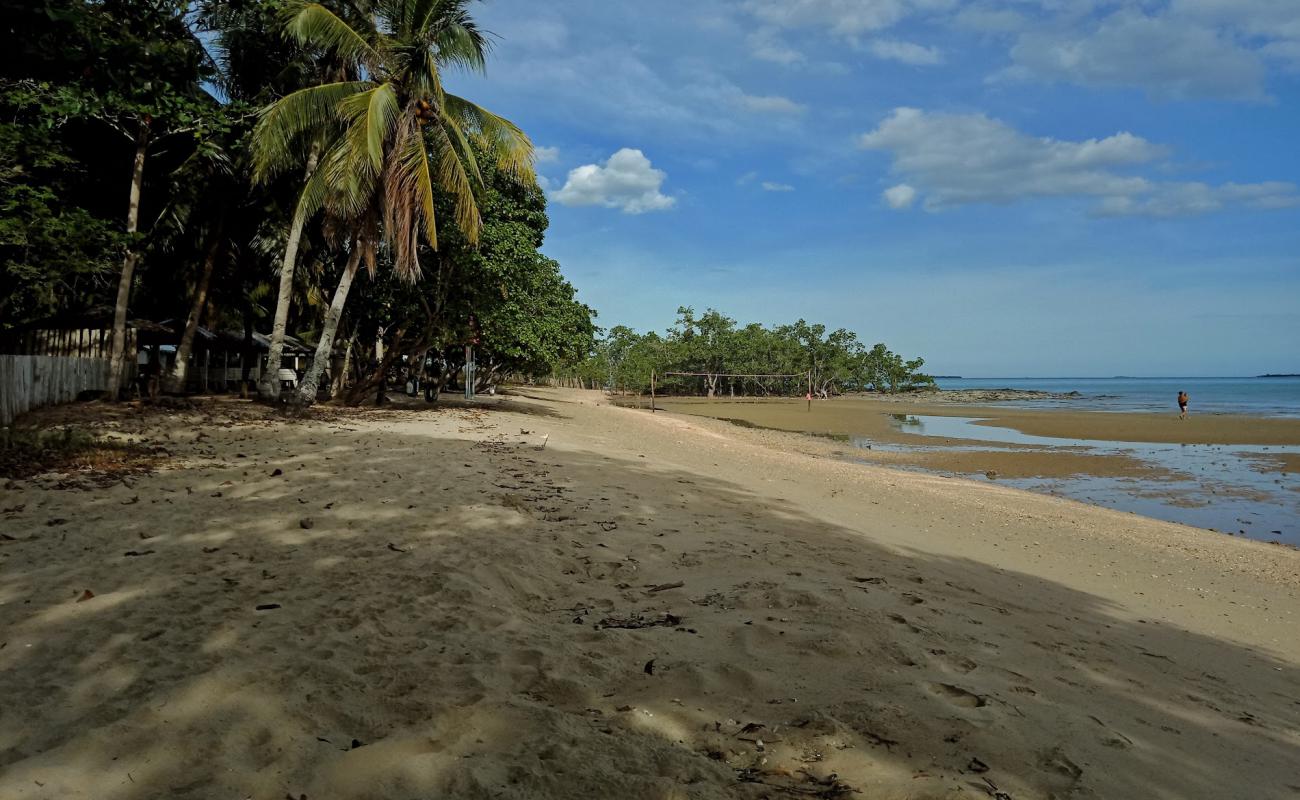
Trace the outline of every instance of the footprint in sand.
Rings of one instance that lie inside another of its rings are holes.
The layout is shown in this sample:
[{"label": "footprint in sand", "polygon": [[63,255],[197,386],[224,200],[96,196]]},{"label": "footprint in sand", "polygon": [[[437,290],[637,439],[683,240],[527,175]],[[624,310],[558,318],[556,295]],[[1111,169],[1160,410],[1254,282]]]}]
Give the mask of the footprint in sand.
[{"label": "footprint in sand", "polygon": [[931,692],[938,696],[959,707],[970,708],[984,707],[986,703],[985,698],[955,685],[943,683],[929,683],[928,687]]}]

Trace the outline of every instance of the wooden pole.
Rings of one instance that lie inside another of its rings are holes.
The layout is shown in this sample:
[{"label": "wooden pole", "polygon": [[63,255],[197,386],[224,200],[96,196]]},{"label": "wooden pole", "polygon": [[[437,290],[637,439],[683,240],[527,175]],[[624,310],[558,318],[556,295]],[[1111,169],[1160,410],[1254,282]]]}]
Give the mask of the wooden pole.
[{"label": "wooden pole", "polygon": [[807,411],[810,412],[811,410],[812,388],[812,381],[811,379],[812,371],[810,370],[807,375],[808,384],[807,401]]},{"label": "wooden pole", "polygon": [[651,409],[652,413],[656,411],[655,404],[655,387],[656,379],[654,370],[652,370],[650,378],[651,378]]}]

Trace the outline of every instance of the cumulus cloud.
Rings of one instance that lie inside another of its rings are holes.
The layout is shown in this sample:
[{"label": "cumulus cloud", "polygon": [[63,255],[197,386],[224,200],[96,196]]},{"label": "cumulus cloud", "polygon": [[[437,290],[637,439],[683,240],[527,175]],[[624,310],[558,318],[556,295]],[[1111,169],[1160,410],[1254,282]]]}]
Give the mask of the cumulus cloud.
[{"label": "cumulus cloud", "polygon": [[904,183],[896,185],[887,189],[882,192],[882,197],[887,204],[892,208],[898,210],[910,208],[916,199],[917,193],[914,187]]},{"label": "cumulus cloud", "polygon": [[611,156],[603,165],[591,164],[581,166],[569,171],[565,184],[554,194],[554,199],[563,205],[576,206],[596,205],[621,209],[624,213],[635,214],[669,209],[676,203],[675,198],[664,195],[659,191],[667,175],[664,171],[652,167],[650,160],[638,149],[622,148]]},{"label": "cumulus cloud", "polygon": [[911,65],[923,66],[943,64],[943,57],[941,51],[934,47],[927,47],[911,42],[883,39],[878,39],[867,43],[866,50],[876,57],[885,60],[892,60]]},{"label": "cumulus cloud", "polygon": [[912,108],[897,108],[879,126],[859,139],[861,148],[890,153],[893,172],[907,181],[884,191],[884,201],[894,209],[907,209],[922,195],[924,208],[931,211],[967,204],[1007,204],[1035,197],[1096,197],[1096,214],[1109,215],[1181,216],[1233,207],[1274,208],[1300,204],[1294,184],[1278,182],[1213,186],[1191,182],[1163,182],[1150,179],[1139,172],[1159,167],[1168,157],[1166,148],[1124,131],[1101,139],[1073,141],[1027,135],[1000,121],[981,114],[932,113]]},{"label": "cumulus cloud", "polygon": [[789,184],[767,181],[763,181],[760,185],[763,190],[771,192],[789,192],[794,191],[795,187]]},{"label": "cumulus cloud", "polygon": [[740,105],[747,110],[755,112],[785,114],[801,114],[807,110],[805,106],[782,96],[765,96],[751,95],[742,93],[737,98]]},{"label": "cumulus cloud", "polygon": [[534,148],[534,158],[536,163],[551,163],[557,161],[559,157],[559,151],[558,147],[548,147],[540,146]]}]

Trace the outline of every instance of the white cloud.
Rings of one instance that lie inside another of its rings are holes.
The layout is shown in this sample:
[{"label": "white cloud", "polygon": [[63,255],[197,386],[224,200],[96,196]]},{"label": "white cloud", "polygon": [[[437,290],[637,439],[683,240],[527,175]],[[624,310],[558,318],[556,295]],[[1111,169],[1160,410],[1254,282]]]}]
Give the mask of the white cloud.
[{"label": "white cloud", "polygon": [[779,96],[764,96],[750,95],[741,93],[737,98],[740,105],[747,110],[762,113],[793,114],[801,114],[806,111],[806,107],[785,97]]},{"label": "white cloud", "polygon": [[763,190],[771,192],[789,192],[794,191],[795,187],[791,185],[787,184],[768,181],[763,181],[760,185]]},{"label": "white cloud", "polygon": [[634,214],[670,209],[677,200],[659,192],[667,173],[652,167],[649,159],[638,149],[622,148],[611,156],[604,165],[590,164],[577,167],[569,172],[564,186],[554,194],[555,200],[564,205],[574,206],[597,205],[612,208],[619,208],[625,213]]},{"label": "white cloud", "polygon": [[1111,197],[1104,199],[1095,211],[1098,216],[1126,216],[1177,217],[1212,212],[1235,206],[1266,210],[1300,206],[1300,197],[1294,184],[1282,182],[1267,182],[1251,184],[1227,183],[1217,187],[1199,182],[1172,182],[1155,186],[1149,195],[1140,197]]},{"label": "white cloud", "polygon": [[757,59],[785,65],[793,64],[804,60],[803,54],[786,44],[778,35],[775,30],[769,27],[763,27],[748,35],[747,40],[751,54]]},{"label": "white cloud", "polygon": [[915,12],[940,11],[954,8],[958,0],[746,0],[743,7],[767,24],[784,28],[808,27],[829,29],[833,33],[845,36],[851,36],[889,28]]},{"label": "white cloud", "polygon": [[743,174],[736,179],[736,186],[743,186],[752,183],[758,176],[758,172],[752,170]]},{"label": "white cloud", "polygon": [[559,157],[559,148],[554,146],[550,147],[539,146],[534,148],[534,158],[536,163],[549,163],[556,162]]},{"label": "white cloud", "polygon": [[1093,197],[1099,202],[1095,212],[1102,215],[1180,216],[1237,206],[1262,209],[1300,204],[1295,184],[1278,182],[1213,186],[1192,182],[1160,182],[1137,173],[1143,168],[1153,169],[1164,165],[1167,149],[1125,131],[1100,139],[1073,141],[1030,136],[986,115],[933,113],[901,107],[858,141],[862,148],[887,152],[892,156],[892,171],[907,181],[884,191],[884,201],[894,209],[908,208],[923,194],[923,208],[932,211],[967,204],[1007,204],[1034,197]]},{"label": "white cloud", "polygon": [[916,199],[917,193],[913,187],[905,183],[896,185],[887,189],[882,192],[882,196],[885,202],[892,208],[896,210],[900,210],[910,208]]},{"label": "white cloud", "polygon": [[915,43],[895,40],[878,39],[870,42],[866,45],[866,49],[873,55],[884,60],[892,60],[912,65],[936,65],[943,63],[943,57],[941,51],[934,47],[927,47]]},{"label": "white cloud", "polygon": [[1001,74],[1005,77],[1062,81],[1101,87],[1141,87],[1160,98],[1175,99],[1198,97],[1255,100],[1266,99],[1263,83],[1265,71],[1258,55],[1221,30],[1174,15],[1149,16],[1137,11],[1122,10],[1082,29],[1070,30],[1046,29],[1023,32],[1009,52],[1015,66]]}]

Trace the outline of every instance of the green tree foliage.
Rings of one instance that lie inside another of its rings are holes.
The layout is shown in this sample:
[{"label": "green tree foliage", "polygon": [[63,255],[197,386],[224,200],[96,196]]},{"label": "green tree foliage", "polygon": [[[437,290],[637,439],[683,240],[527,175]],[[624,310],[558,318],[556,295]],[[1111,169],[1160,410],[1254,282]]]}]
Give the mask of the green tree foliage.
[{"label": "green tree foliage", "polygon": [[[851,330],[839,329],[827,333],[825,326],[800,320],[790,325],[768,327],[755,323],[740,327],[728,316],[712,309],[698,316],[692,307],[680,307],[676,324],[663,337],[653,332],[642,335],[624,326],[615,326],[595,346],[591,356],[580,363],[567,366],[562,374],[599,382],[616,391],[648,392],[652,370],[659,374],[658,389],[663,392],[715,396],[721,394],[751,395],[804,394],[811,384],[812,391],[823,397],[850,391],[898,392],[932,386],[934,380],[920,371],[925,363],[921,357],[907,360],[878,343],[868,350]],[[698,373],[698,377],[665,376],[665,372]],[[793,375],[785,378],[757,377],[765,375]]]},{"label": "green tree foliage", "polygon": [[[444,88],[444,70],[482,70],[488,41],[468,12],[472,0],[377,0],[369,2],[278,0],[15,0],[5,6],[0,82],[0,327],[21,327],[55,313],[115,310],[119,327],[130,316],[172,321],[180,354],[190,353],[199,324],[245,333],[266,332],[274,311],[289,310],[279,328],[296,332],[328,353],[327,334],[337,329],[335,356],[351,346],[359,382],[383,371],[373,354],[398,357],[434,347],[453,368],[467,341],[476,337],[481,380],[510,375],[538,376],[589,357],[595,343],[594,311],[579,302],[556,262],[539,252],[547,224],[544,196],[531,176],[531,146],[520,129]],[[340,273],[355,269],[360,252],[368,265],[344,307]],[[296,218],[301,266],[280,281]],[[171,369],[173,389],[185,385],[185,369]]]},{"label": "green tree foliage", "polygon": [[[118,225],[82,205],[77,195],[86,178],[83,167],[52,129],[26,121],[0,122],[0,329],[8,329],[67,310],[71,304],[105,298],[120,263],[121,236]],[[0,100],[14,115],[11,119],[21,119],[30,108],[12,93]]]}]

